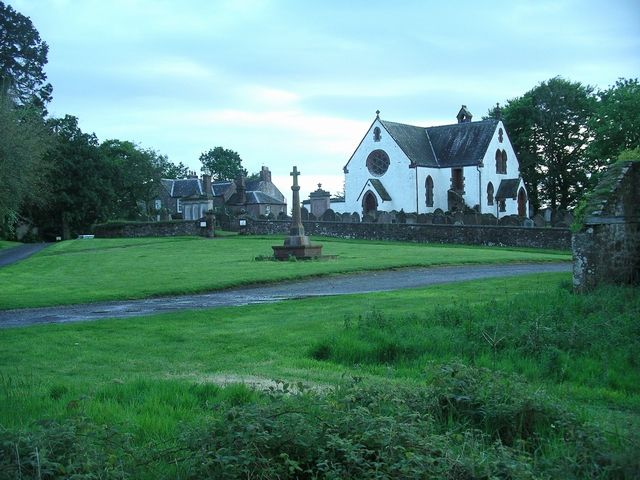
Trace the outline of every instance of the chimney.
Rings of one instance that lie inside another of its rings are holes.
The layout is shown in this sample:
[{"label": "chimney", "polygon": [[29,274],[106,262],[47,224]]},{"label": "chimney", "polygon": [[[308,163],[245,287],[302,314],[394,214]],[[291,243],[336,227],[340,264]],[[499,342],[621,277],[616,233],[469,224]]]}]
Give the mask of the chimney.
[{"label": "chimney", "polygon": [[246,189],[244,176],[240,175],[235,181],[236,185],[236,192],[238,196],[237,204],[242,205],[246,204]]},{"label": "chimney", "polygon": [[208,197],[212,195],[212,185],[211,176],[207,174],[203,174],[202,177],[202,183],[203,191],[204,195]]},{"label": "chimney", "polygon": [[268,167],[264,166],[263,165],[260,173],[260,177],[261,181],[267,182],[271,182],[271,172],[270,172]]}]

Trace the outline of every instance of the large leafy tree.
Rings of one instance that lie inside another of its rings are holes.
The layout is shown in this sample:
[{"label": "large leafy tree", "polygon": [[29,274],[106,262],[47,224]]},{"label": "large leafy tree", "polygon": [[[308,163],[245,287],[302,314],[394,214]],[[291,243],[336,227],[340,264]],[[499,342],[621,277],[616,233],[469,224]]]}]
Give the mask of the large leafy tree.
[{"label": "large leafy tree", "polygon": [[43,109],[51,98],[52,86],[46,82],[47,77],[43,69],[47,62],[48,45],[42,39],[29,18],[16,11],[10,6],[0,0],[0,83],[1,93],[10,97],[18,104],[33,104]]},{"label": "large leafy tree", "polygon": [[202,164],[201,170],[203,173],[211,175],[214,180],[232,180],[241,175],[246,177],[247,171],[242,166],[242,160],[239,154],[235,151],[218,146],[208,151],[201,154],[199,159]]},{"label": "large leafy tree", "polygon": [[[594,166],[586,150],[592,137],[591,121],[595,111],[595,99],[592,93],[592,88],[578,83],[555,77],[540,84],[520,97],[509,101],[500,112],[519,159],[522,174],[528,188],[530,200],[535,210],[543,204],[556,208],[566,209],[574,205],[589,182]],[[496,110],[488,112],[496,116]]]},{"label": "large leafy tree", "polygon": [[9,234],[10,228],[13,224],[24,201],[35,203],[42,199],[47,186],[41,181],[47,166],[42,162],[42,157],[49,143],[49,136],[39,111],[32,108],[16,108],[13,103],[0,96],[0,180],[0,230],[4,230],[4,234]]},{"label": "large leafy tree", "polygon": [[45,155],[45,161],[50,166],[45,178],[51,189],[50,194],[45,204],[39,207],[32,207],[32,215],[38,225],[43,229],[45,236],[62,235],[65,239],[70,238],[72,234],[86,232],[93,223],[107,219],[113,214],[115,193],[112,187],[113,168],[100,151],[96,135],[82,132],[78,125],[78,118],[66,114],[64,118],[49,120],[49,124],[53,137],[53,145]]},{"label": "large leafy tree", "polygon": [[595,165],[603,166],[614,161],[622,151],[640,147],[640,85],[637,79],[620,79],[615,85],[597,93],[598,102],[595,114],[592,118],[590,125],[594,136],[589,148],[589,154]]},{"label": "large leafy tree", "polygon": [[[114,140],[104,141],[100,146],[100,152],[111,165],[113,174],[111,181],[113,190],[115,194],[115,215],[121,218],[134,219],[146,215],[148,205],[157,192],[162,174],[160,163],[161,157],[155,151],[151,150],[138,148],[135,144],[129,141]],[[139,206],[144,206],[143,210]]]}]

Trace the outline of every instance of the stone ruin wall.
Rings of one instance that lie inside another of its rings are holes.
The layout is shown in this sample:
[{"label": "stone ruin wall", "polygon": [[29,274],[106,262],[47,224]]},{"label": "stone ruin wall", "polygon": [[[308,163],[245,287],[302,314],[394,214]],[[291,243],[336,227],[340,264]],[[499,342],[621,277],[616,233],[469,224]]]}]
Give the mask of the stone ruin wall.
[{"label": "stone ruin wall", "polygon": [[601,284],[640,284],[640,161],[618,162],[612,166],[603,177],[586,205],[585,216],[581,229],[573,235],[572,246],[574,263],[573,276],[573,283],[575,291],[588,291]]}]

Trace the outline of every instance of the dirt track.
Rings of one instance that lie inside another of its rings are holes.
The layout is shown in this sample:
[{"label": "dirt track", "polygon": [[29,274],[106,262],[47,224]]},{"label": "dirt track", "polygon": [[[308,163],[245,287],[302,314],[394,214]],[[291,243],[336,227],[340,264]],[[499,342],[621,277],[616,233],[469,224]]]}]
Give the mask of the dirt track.
[{"label": "dirt track", "polygon": [[307,279],[299,281],[227,290],[204,294],[168,297],[139,300],[110,302],[54,307],[0,311],[0,328],[19,327],[47,323],[62,323],[97,320],[108,318],[122,318],[193,309],[211,308],[275,302],[288,299],[386,291],[480,279],[524,275],[533,273],[552,272],[567,272],[571,270],[571,263],[546,263],[491,265],[473,265],[390,270]]}]

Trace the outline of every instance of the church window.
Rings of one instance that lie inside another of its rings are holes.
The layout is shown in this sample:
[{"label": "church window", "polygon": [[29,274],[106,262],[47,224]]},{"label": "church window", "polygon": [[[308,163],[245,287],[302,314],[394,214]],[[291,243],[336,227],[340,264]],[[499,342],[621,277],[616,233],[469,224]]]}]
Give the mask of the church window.
[{"label": "church window", "polygon": [[371,152],[367,158],[366,165],[371,175],[379,177],[385,174],[388,169],[390,162],[389,158],[386,152],[383,150],[378,149]]},{"label": "church window", "polygon": [[428,176],[425,181],[425,186],[426,206],[429,207],[433,207],[434,203],[433,196],[434,198],[433,191],[433,181],[431,176]]},{"label": "church window", "polygon": [[451,189],[457,192],[457,193],[464,194],[464,183],[463,168],[453,168],[452,170],[451,185]]},{"label": "church window", "polygon": [[499,174],[501,173],[501,162],[502,164],[501,157],[501,152],[498,148],[498,150],[496,150],[495,159],[496,164],[495,162],[496,173]]},{"label": "church window", "polygon": [[375,127],[373,137],[375,142],[379,142],[381,138],[381,132],[379,127]]},{"label": "church window", "polygon": [[487,205],[493,205],[494,203],[494,187],[493,185],[490,181],[487,186]]},{"label": "church window", "polygon": [[502,172],[500,173],[507,174],[507,154],[505,150],[502,150],[501,156],[502,164]]},{"label": "church window", "polygon": [[499,211],[501,212],[505,212],[506,210],[506,201],[505,199],[501,199],[498,201]]},{"label": "church window", "polygon": [[498,139],[501,144],[503,141],[503,130],[501,127],[498,131]]}]

